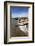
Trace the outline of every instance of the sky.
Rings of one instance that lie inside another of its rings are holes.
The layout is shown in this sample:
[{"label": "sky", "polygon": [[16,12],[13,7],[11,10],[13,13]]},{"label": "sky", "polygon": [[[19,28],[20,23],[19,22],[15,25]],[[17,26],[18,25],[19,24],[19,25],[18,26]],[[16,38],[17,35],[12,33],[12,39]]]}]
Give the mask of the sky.
[{"label": "sky", "polygon": [[18,17],[27,17],[28,15],[28,9],[30,8],[26,7],[14,7],[12,8],[11,6],[10,11],[11,15],[13,18]]}]

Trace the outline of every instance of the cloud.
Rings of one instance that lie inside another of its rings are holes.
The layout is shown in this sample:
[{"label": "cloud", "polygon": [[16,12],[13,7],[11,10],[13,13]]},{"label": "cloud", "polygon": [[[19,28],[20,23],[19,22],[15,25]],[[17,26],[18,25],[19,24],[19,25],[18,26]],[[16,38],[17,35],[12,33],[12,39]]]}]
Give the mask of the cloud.
[{"label": "cloud", "polygon": [[13,18],[18,17],[28,17],[28,13],[21,13],[19,14],[15,13],[17,14],[13,13],[11,14]]}]

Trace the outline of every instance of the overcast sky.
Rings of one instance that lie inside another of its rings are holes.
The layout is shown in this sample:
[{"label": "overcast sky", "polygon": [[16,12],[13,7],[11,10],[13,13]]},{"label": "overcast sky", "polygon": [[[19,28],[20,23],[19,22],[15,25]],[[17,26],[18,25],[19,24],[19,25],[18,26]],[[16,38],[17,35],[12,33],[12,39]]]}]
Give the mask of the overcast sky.
[{"label": "overcast sky", "polygon": [[29,8],[27,7],[14,7],[12,8],[13,7],[10,8],[11,16],[15,18],[16,17],[27,17],[28,16],[28,12]]}]

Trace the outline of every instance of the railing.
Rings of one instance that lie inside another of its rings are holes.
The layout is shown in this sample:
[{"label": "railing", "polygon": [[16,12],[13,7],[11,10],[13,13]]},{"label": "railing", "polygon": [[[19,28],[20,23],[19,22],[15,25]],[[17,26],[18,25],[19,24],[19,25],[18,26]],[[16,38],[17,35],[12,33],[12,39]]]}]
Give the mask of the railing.
[{"label": "railing", "polygon": [[19,22],[15,25],[22,26],[29,24],[28,23],[28,21],[24,22],[19,23]]}]

